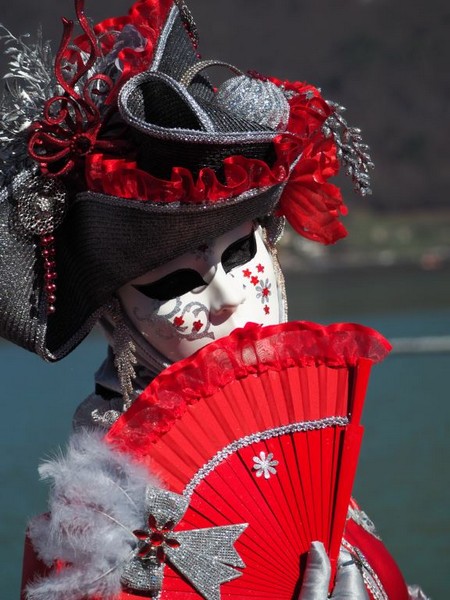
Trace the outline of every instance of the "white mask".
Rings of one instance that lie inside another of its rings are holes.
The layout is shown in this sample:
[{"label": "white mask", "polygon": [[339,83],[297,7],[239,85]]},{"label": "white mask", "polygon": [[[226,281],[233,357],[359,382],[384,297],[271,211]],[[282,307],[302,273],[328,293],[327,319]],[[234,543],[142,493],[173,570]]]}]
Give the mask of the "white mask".
[{"label": "white mask", "polygon": [[248,222],[194,251],[185,254],[128,283],[117,292],[124,311],[140,335],[170,361],[177,361],[190,355],[210,342],[225,336],[235,329],[251,322],[267,325],[279,323],[282,317],[282,309],[277,287],[277,281],[271,256],[263,240],[261,229]]}]

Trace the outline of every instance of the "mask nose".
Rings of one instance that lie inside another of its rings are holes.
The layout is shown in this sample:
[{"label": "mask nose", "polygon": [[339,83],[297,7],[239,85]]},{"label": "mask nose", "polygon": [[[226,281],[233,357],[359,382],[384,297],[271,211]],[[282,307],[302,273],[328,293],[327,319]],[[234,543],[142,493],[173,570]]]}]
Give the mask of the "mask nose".
[{"label": "mask nose", "polygon": [[210,292],[210,312],[212,317],[220,317],[233,314],[236,310],[246,299],[245,292],[242,284],[230,274],[226,274],[222,266],[218,266],[217,270],[213,278],[208,287]]}]

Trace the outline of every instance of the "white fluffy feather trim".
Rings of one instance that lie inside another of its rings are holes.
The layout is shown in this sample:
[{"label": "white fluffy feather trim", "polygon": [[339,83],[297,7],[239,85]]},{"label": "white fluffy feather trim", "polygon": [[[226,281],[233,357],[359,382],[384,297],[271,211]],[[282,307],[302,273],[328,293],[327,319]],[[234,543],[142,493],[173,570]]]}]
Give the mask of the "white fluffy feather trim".
[{"label": "white fluffy feather trim", "polygon": [[44,463],[39,470],[42,479],[51,479],[50,516],[33,520],[29,532],[32,543],[40,558],[51,567],[57,560],[67,565],[60,570],[31,584],[27,589],[28,600],[79,600],[97,595],[111,600],[121,592],[120,579],[123,565],[131,556],[136,545],[136,539],[132,532],[143,528],[145,515],[145,491],[148,485],[159,486],[158,482],[150,476],[147,470],[131,461],[129,457],[114,450],[102,440],[102,435],[97,432],[83,432],[72,435],[65,456]]}]

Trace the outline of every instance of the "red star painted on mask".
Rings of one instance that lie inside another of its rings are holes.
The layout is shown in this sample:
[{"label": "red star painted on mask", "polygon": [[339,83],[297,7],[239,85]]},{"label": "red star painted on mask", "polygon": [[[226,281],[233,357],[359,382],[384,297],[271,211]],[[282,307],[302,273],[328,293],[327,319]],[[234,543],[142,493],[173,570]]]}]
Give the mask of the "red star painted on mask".
[{"label": "red star painted on mask", "polygon": [[254,276],[252,277],[251,278],[251,282],[255,287],[259,282],[259,278],[255,276]]},{"label": "red star painted on mask", "polygon": [[262,264],[258,264],[257,267],[258,274],[259,273],[264,273],[265,268]]},{"label": "red star painted on mask", "polygon": [[244,271],[243,269],[243,273],[244,277],[249,278],[251,277],[251,271],[249,269],[245,269]]},{"label": "red star painted on mask", "polygon": [[176,316],[178,317],[175,317],[173,322],[176,328],[180,327],[184,324],[184,320],[183,317],[182,317]]},{"label": "red star painted on mask", "polygon": [[269,288],[265,287],[264,289],[263,287],[262,294],[264,297],[268,297],[270,295],[270,291]]},{"label": "red star painted on mask", "polygon": [[198,320],[193,323],[193,330],[197,332],[199,332],[203,326],[203,325],[202,321]]},{"label": "red star painted on mask", "polygon": [[266,305],[265,307],[264,305],[264,311],[266,315],[269,315],[270,313],[270,307]]}]

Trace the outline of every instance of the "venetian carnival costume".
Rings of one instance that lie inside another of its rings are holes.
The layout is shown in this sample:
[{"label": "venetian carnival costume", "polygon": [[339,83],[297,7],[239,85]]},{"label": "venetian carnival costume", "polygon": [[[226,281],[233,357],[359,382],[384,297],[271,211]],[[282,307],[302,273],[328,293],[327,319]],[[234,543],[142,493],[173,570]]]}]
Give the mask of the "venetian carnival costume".
[{"label": "venetian carnival costume", "polygon": [[[98,373],[95,393],[77,410],[74,433],[65,458],[42,465],[41,475],[53,480],[49,513],[31,522],[25,556],[23,598],[34,600],[132,599],[142,597],[219,600],[223,598],[324,598],[337,579],[331,598],[367,598],[401,600],[423,597],[418,589],[409,589],[367,517],[349,497],[361,427],[352,421],[359,410],[370,364],[384,357],[390,345],[377,333],[359,326],[343,324],[327,327],[305,323],[285,323],[286,300],[275,248],[285,217],[299,234],[321,243],[333,243],[346,234],[338,216],[346,211],[338,188],[328,181],[342,162],[361,194],[369,193],[368,171],[372,165],[359,131],[346,125],[340,105],[325,101],[314,86],[243,73],[226,63],[200,60],[195,24],[183,1],[137,0],[126,17],[109,19],[92,28],[84,14],[82,0],[75,1],[82,34],[73,39],[73,23],[64,20],[64,36],[53,67],[46,44],[27,45],[7,34],[12,68],[1,114],[0,244],[2,259],[0,335],[53,362],[66,356],[100,320],[110,342],[109,356]],[[226,317],[213,319],[198,298],[182,305],[181,297],[216,285],[219,272],[239,281],[237,287],[256,297],[260,311],[245,320],[258,322],[232,332],[220,329]],[[256,406],[251,395],[262,382],[303,393],[306,415],[295,415],[299,402],[283,391],[276,398],[260,387]],[[178,347],[189,341],[195,356],[174,363],[164,340],[176,337]],[[219,64],[233,75],[216,90],[204,72]],[[312,541],[321,538],[330,556],[333,575],[322,546],[312,543],[307,568],[302,561]],[[332,500],[319,511],[327,471]],[[278,559],[266,552],[279,528]],[[205,262],[203,271],[184,265],[185,257]],[[307,466],[313,483],[305,493],[302,472]],[[320,412],[311,417],[311,396],[318,397]],[[152,300],[152,314],[141,312],[142,299]],[[278,444],[283,460],[275,460],[269,443]],[[287,563],[297,528],[300,545]],[[239,472],[243,478],[237,488],[230,481]],[[352,406],[341,407],[341,389]],[[160,311],[164,302],[174,302],[173,310]],[[212,460],[197,456],[200,446]],[[174,464],[184,474],[173,478]],[[341,559],[336,563],[344,527]],[[325,397],[333,408],[320,406]],[[177,277],[166,266],[175,264]],[[174,482],[187,477],[187,486]]]}]

